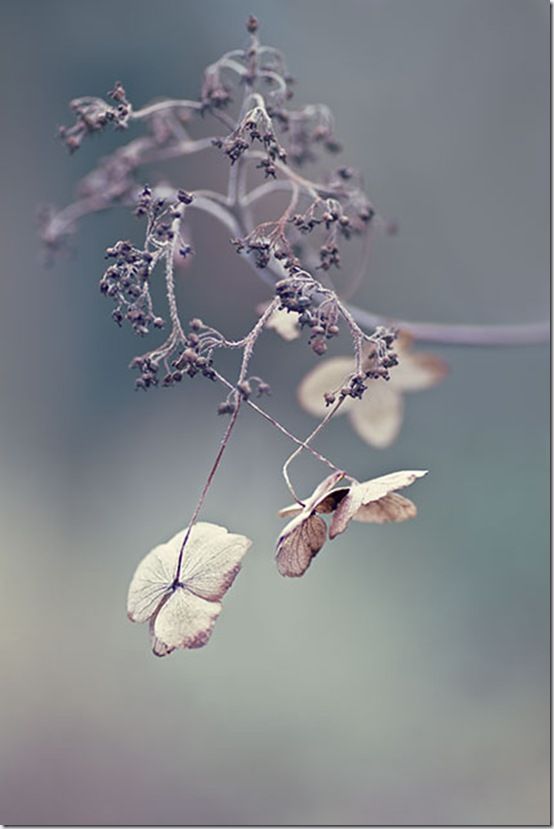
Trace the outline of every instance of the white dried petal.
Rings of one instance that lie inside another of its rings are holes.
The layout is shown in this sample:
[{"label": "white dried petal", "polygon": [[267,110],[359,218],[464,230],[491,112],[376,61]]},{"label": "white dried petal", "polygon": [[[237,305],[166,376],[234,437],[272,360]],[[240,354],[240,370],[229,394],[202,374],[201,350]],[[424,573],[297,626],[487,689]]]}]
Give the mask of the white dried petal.
[{"label": "white dried petal", "polygon": [[154,638],[167,649],[184,648],[197,648],[206,644],[210,637],[216,620],[222,609],[221,603],[203,599],[183,587],[177,587],[158,612],[154,621]]},{"label": "white dried petal", "polygon": [[432,387],[441,381],[447,375],[447,365],[442,359],[435,355],[423,352],[405,352],[399,355],[399,364],[391,368],[389,384],[397,391],[408,392],[425,390]]},{"label": "white dried petal", "polygon": [[[298,397],[300,405],[309,413],[316,417],[321,418],[328,414],[329,408],[325,403],[324,394],[330,392],[335,392],[341,389],[355,369],[354,359],[346,357],[327,358],[305,375],[298,388]],[[343,414],[350,410],[356,401],[347,396],[336,413]]]},{"label": "white dried petal", "polygon": [[160,657],[169,655],[171,653],[176,649],[174,647],[170,647],[166,645],[154,635],[154,623],[156,617],[152,617],[149,624],[149,630],[151,638],[152,651],[155,655]]},{"label": "white dried petal", "polygon": [[303,510],[303,506],[297,503],[289,505],[280,509],[277,514],[280,517],[286,518],[295,516],[300,514]]},{"label": "white dried petal", "polygon": [[361,439],[370,445],[379,448],[385,448],[392,444],[399,432],[402,423],[404,406],[402,396],[390,386],[391,381],[386,381],[382,379],[377,379],[368,381],[368,387],[362,399],[354,401],[349,413],[349,417],[353,427]]},{"label": "white dried petal", "polygon": [[127,608],[128,617],[132,622],[142,623],[151,618],[166,595],[174,578],[177,559],[174,553],[173,544],[175,537],[168,542],[157,546],[150,551],[138,565],[131,581],[128,593]]},{"label": "white dried petal", "polygon": [[[273,330],[278,334],[286,341],[292,341],[300,336],[301,330],[298,321],[298,314],[282,309],[277,308],[270,316],[265,324],[266,328]],[[267,308],[267,303],[257,307],[258,312],[261,313]]]},{"label": "white dried petal", "polygon": [[185,548],[181,577],[181,581],[198,596],[211,601],[220,600],[232,584],[240,569],[242,559],[252,543],[248,538],[242,535],[230,533],[223,527],[211,524],[199,523],[194,528]]},{"label": "white dried petal", "polygon": [[[379,501],[395,491],[409,486],[417,479],[427,474],[427,471],[419,470],[397,472],[351,486],[348,493],[339,504],[333,516],[329,533],[329,537],[332,539],[345,530],[349,523],[357,514],[360,509],[368,505]],[[403,509],[398,512],[405,516],[399,520],[404,520],[408,517],[414,517],[405,514],[406,504]]]}]

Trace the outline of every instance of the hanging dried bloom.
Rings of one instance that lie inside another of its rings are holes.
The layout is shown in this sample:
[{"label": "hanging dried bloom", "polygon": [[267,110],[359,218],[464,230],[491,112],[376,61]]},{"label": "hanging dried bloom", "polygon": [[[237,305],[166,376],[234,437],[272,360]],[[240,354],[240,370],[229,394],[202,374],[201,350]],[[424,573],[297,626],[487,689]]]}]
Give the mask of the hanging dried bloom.
[{"label": "hanging dried bloom", "polygon": [[401,522],[415,517],[417,513],[416,505],[410,500],[395,491],[410,486],[416,479],[428,474],[425,470],[396,472],[367,481],[340,487],[335,486],[345,475],[341,472],[333,473],[321,483],[303,505],[295,504],[284,508],[278,512],[283,517],[294,516],[281,533],[277,546],[277,564],[280,574],[287,576],[302,576],[327,539],[327,525],[320,515],[334,513],[329,530],[329,538],[333,539],[345,530],[351,520],[367,523]]},{"label": "hanging dried bloom", "polygon": [[198,648],[206,644],[210,637],[216,620],[222,608],[221,599],[232,584],[241,567],[241,560],[252,543],[247,537],[230,533],[222,526],[200,521],[192,527],[185,547],[180,574],[178,574],[180,551],[187,529],[178,532],[173,538],[150,551],[137,567],[129,588],[127,607],[129,619],[134,622],[149,622],[154,655],[163,656],[178,648]]},{"label": "hanging dried bloom", "polygon": [[[337,413],[347,414],[354,429],[365,442],[377,448],[385,448],[395,440],[402,424],[404,404],[403,393],[428,389],[441,381],[448,370],[445,361],[429,353],[411,352],[411,339],[402,333],[395,345],[399,364],[390,369],[390,381],[380,378],[367,380],[368,389],[359,401],[347,396]],[[324,360],[306,375],[300,384],[298,394],[301,406],[311,414],[319,418],[326,415],[329,395],[339,393],[356,368],[352,357],[337,357]],[[368,349],[363,370],[371,371],[372,354]]]},{"label": "hanging dried bloom", "polygon": [[[298,321],[298,314],[279,308],[277,308],[271,315],[265,323],[265,327],[274,331],[278,334],[286,341],[292,341],[300,336],[301,330]],[[258,304],[256,311],[260,316],[268,307],[270,302]]]}]

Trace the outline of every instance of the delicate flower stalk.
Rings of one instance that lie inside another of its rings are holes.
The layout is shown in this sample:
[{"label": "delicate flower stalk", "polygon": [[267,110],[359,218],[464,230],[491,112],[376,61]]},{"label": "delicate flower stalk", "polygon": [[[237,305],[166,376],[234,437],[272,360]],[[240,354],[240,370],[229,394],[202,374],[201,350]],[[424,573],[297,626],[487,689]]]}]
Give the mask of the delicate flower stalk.
[{"label": "delicate flower stalk", "polygon": [[181,570],[185,548],[190,537],[193,528],[197,520],[226,448],[228,444],[239,413],[240,405],[240,397],[237,397],[236,406],[228,423],[214,461],[200,495],[189,524],[183,538],[179,551],[173,581],[174,585],[178,585],[181,578]]}]

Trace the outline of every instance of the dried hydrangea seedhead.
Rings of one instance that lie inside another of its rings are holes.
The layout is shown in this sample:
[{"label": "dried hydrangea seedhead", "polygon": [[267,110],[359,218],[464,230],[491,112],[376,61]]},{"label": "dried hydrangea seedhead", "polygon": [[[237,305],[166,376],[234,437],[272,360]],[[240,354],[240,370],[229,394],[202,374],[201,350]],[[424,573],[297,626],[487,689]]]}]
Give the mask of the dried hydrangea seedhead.
[{"label": "dried hydrangea seedhead", "polygon": [[[234,580],[250,541],[217,525],[197,522],[242,406],[255,410],[297,446],[285,463],[282,476],[297,503],[281,512],[290,519],[277,543],[277,565],[283,576],[302,576],[328,537],[325,515],[330,516],[330,539],[343,532],[351,520],[377,523],[405,521],[417,514],[413,502],[396,493],[425,472],[400,472],[370,481],[336,486],[347,475],[309,443],[336,413],[345,412],[360,436],[373,446],[388,447],[401,426],[404,393],[428,388],[444,377],[446,366],[439,358],[411,351],[409,340],[397,332],[404,328],[433,341],[481,344],[545,341],[549,326],[451,326],[404,322],[391,325],[380,316],[346,303],[365,275],[374,232],[392,229],[369,202],[361,174],[345,164],[328,170],[318,181],[300,173],[297,166],[320,158],[320,151],[339,152],[333,116],[324,104],[290,107],[292,81],[282,52],[260,42],[258,21],[253,16],[247,20],[248,43],[223,55],[205,70],[199,100],[160,99],[136,109],[119,82],[108,94],[110,100],[82,96],[71,103],[76,123],[60,130],[61,139],[73,153],[87,137],[113,127],[119,131],[140,122],[146,129],[100,162],[81,182],[74,201],[62,210],[49,209],[42,215],[42,237],[50,255],[62,248],[81,217],[125,204],[145,225],[142,243],[120,240],[106,250],[107,263],[99,289],[113,304],[112,318],[120,327],[125,321],[140,338],[165,330],[162,338],[132,360],[137,389],[180,388],[188,378],[204,378],[224,386],[228,396],[219,404],[218,413],[229,416],[222,440],[186,529],[150,552],[139,565],[129,588],[128,610],[131,621],[148,622],[156,655],[165,655],[178,648],[197,648],[207,643],[221,608],[221,599]],[[226,229],[230,243],[274,294],[271,301],[258,307],[258,318],[243,338],[233,339],[196,317],[185,325],[178,300],[177,265],[188,265],[195,253],[190,211],[206,212]],[[299,393],[302,406],[322,420],[303,441],[255,402],[272,391],[268,383],[249,368],[259,336],[272,328],[288,341],[304,336],[311,350],[320,358],[338,333],[349,334],[353,357],[326,359],[302,381]],[[158,163],[187,158],[201,152],[224,154],[229,162],[228,185],[219,192],[205,189],[189,190],[186,167],[174,185],[156,172]],[[304,503],[297,498],[287,470],[300,451],[307,451],[333,471]],[[342,248],[357,238],[362,242],[359,266],[346,284],[340,269]],[[218,355],[227,348],[240,355],[240,368],[233,383],[220,373]],[[266,199],[281,192],[288,195],[282,215],[260,221]],[[155,283],[162,279],[166,290],[163,317],[154,307]],[[155,164],[153,184],[140,186],[144,166]],[[201,119],[211,127],[196,131]]]},{"label": "dried hydrangea seedhead", "polygon": [[[221,599],[232,584],[241,568],[241,561],[252,543],[246,536],[230,533],[223,526],[202,522],[194,525],[188,535],[188,529],[179,532],[166,543],[156,547],[139,563],[129,588],[127,606],[129,620],[136,622],[149,622],[154,654],[166,655],[178,648],[188,649],[202,647],[209,640],[216,620],[222,608]],[[187,538],[181,568],[179,565],[184,538]]]},{"label": "dried hydrangea seedhead", "polygon": [[[401,334],[396,343],[398,364],[390,368],[390,379],[370,378],[366,381],[368,388],[359,401],[347,396],[337,413],[346,413],[356,433],[367,443],[377,448],[386,448],[397,438],[402,423],[404,408],[404,393],[428,389],[440,382],[447,373],[446,363],[440,358],[432,354],[411,351],[411,339]],[[301,382],[298,391],[299,402],[306,411],[319,418],[327,413],[326,395],[339,394],[355,370],[355,360],[350,357],[335,357],[325,360],[310,371]],[[365,348],[364,372],[372,369],[371,349]]]},{"label": "dried hydrangea seedhead", "polygon": [[312,560],[322,548],[327,538],[327,524],[317,513],[330,511],[324,506],[330,493],[344,476],[344,472],[338,471],[333,473],[321,482],[308,499],[299,508],[298,514],[285,526],[278,539],[276,553],[277,567],[282,576],[299,577],[307,570]]}]

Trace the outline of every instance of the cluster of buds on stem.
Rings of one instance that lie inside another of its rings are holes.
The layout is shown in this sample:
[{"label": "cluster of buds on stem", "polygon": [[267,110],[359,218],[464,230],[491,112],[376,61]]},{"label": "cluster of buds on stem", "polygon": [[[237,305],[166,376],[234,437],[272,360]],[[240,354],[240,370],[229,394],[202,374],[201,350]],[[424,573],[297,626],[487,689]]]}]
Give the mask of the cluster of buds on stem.
[{"label": "cluster of buds on stem", "polygon": [[365,198],[361,204],[356,191],[344,197],[344,204],[336,197],[318,198],[313,201],[304,213],[297,213],[289,218],[289,222],[299,233],[304,235],[312,233],[316,228],[321,227],[325,229],[325,237],[324,242],[319,251],[320,269],[327,271],[332,267],[340,267],[339,239],[349,240],[353,234],[360,234],[367,230],[367,226],[375,213]]},{"label": "cluster of buds on stem", "polygon": [[164,324],[164,320],[154,314],[149,288],[149,279],[154,263],[154,256],[149,250],[136,248],[128,241],[119,241],[114,245],[106,250],[106,258],[113,260],[104,273],[99,283],[101,292],[115,301],[116,306],[112,314],[114,321],[120,326],[124,320],[129,322],[136,334],[143,335],[148,333],[151,325],[160,329]]},{"label": "cluster of buds on stem", "polygon": [[258,168],[263,169],[265,177],[276,177],[275,160],[286,163],[287,159],[287,154],[276,138],[272,122],[264,105],[252,107],[242,119],[236,128],[224,139],[214,139],[214,145],[222,149],[233,165],[256,141],[261,143],[266,153],[266,157],[259,162]]},{"label": "cluster of buds on stem", "polygon": [[397,331],[378,326],[372,335],[366,339],[367,344],[366,348],[367,352],[366,361],[366,377],[369,379],[381,379],[390,380],[390,369],[397,365],[399,361],[393,347],[398,335]]},{"label": "cluster of buds on stem", "polygon": [[100,98],[92,97],[84,97],[76,99],[70,102],[70,108],[75,113],[76,119],[75,123],[69,127],[63,126],[59,128],[59,135],[62,139],[71,153],[75,152],[80,146],[84,138],[89,134],[101,131],[110,124],[119,129],[126,129],[132,107],[126,97],[125,89],[120,82],[116,82],[113,88],[107,95],[116,103],[112,105]]},{"label": "cluster of buds on stem", "polygon": [[215,348],[222,346],[225,341],[220,333],[204,324],[201,320],[195,318],[190,321],[189,333],[185,334],[180,328],[173,328],[166,341],[158,348],[148,353],[135,358],[131,363],[131,368],[137,368],[140,372],[140,377],[135,381],[136,388],[146,389],[159,384],[158,372],[162,367],[166,370],[161,380],[161,385],[166,388],[179,384],[186,375],[191,378],[200,375],[213,381],[217,378],[212,367],[213,363],[212,355]]},{"label": "cluster of buds on stem", "polygon": [[313,351],[319,356],[323,355],[327,349],[327,341],[341,333],[338,325],[340,314],[339,304],[335,294],[325,289],[306,272],[292,269],[290,275],[276,283],[275,290],[280,302],[280,309],[298,314],[298,322],[301,328],[310,328],[309,343]]},{"label": "cluster of buds on stem", "polygon": [[243,238],[230,239],[238,254],[245,252],[253,255],[255,265],[260,268],[266,268],[270,263],[272,255],[287,269],[294,267],[299,267],[299,262],[294,254],[291,244],[285,235],[282,222],[267,222],[256,226],[253,231]]}]

